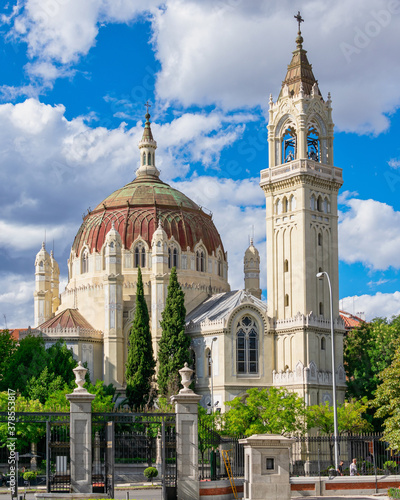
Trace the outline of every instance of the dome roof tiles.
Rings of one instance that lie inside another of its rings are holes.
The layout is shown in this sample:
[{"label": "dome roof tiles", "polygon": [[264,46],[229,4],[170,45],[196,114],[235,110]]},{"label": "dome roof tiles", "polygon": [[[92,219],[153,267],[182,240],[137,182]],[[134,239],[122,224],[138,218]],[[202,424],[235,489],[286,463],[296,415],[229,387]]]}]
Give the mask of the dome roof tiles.
[{"label": "dome roof tiles", "polygon": [[100,252],[105,240],[106,235],[114,222],[115,228],[119,233],[125,248],[130,248],[139,235],[150,247],[153,234],[158,225],[160,219],[169,239],[173,236],[185,252],[188,246],[192,251],[201,240],[210,255],[220,247],[224,252],[220,236],[212,220],[211,216],[206,213],[195,203],[182,193],[155,177],[143,175],[110,195],[91,212],[86,216],[75,238],[72,249],[77,256],[85,245],[92,251]]}]

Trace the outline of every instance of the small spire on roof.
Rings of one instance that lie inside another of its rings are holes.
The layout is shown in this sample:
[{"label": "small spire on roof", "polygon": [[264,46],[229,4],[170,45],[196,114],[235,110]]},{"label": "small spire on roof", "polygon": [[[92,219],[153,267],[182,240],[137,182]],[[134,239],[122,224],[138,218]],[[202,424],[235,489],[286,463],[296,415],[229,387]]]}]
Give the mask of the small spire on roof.
[{"label": "small spire on roof", "polygon": [[297,15],[294,16],[298,23],[298,35],[296,39],[297,46],[298,48],[302,48],[302,45],[303,39],[301,35],[301,22],[304,22],[304,20],[301,16],[300,11],[298,11]]}]

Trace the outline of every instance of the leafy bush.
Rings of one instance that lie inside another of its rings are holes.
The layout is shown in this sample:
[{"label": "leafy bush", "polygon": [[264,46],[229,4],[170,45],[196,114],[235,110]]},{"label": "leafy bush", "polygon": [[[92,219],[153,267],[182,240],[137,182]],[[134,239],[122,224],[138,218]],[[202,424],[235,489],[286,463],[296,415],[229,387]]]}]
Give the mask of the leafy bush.
[{"label": "leafy bush", "polygon": [[400,489],[398,488],[393,488],[393,487],[388,489],[388,494],[389,498],[400,499]]},{"label": "leafy bush", "polygon": [[33,471],[26,471],[23,475],[24,480],[29,482],[37,478],[37,472]]},{"label": "leafy bush", "polygon": [[145,469],[143,473],[145,477],[153,483],[153,478],[158,476],[158,470],[154,467],[149,467]]},{"label": "leafy bush", "polygon": [[397,468],[397,464],[395,461],[389,460],[390,461],[386,461],[383,465],[383,468],[390,471],[390,473],[394,473],[395,472]]}]

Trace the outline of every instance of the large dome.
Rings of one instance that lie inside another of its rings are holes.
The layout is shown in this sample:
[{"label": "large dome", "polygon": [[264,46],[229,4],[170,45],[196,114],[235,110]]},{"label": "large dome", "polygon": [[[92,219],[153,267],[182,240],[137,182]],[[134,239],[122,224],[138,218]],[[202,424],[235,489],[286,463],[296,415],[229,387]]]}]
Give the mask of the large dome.
[{"label": "large dome", "polygon": [[210,215],[206,213],[195,203],[182,193],[163,182],[157,177],[153,175],[140,175],[136,179],[110,195],[92,211],[85,218],[75,238],[72,249],[75,255],[79,255],[83,246],[87,245],[90,251],[100,251],[104,243],[106,235],[113,225],[120,234],[124,247],[129,249],[134,241],[140,236],[150,247],[153,234],[157,227],[159,219],[169,238],[174,237],[184,252],[188,249],[193,250],[197,243],[201,240],[210,256],[219,247],[224,252],[221,239]]}]

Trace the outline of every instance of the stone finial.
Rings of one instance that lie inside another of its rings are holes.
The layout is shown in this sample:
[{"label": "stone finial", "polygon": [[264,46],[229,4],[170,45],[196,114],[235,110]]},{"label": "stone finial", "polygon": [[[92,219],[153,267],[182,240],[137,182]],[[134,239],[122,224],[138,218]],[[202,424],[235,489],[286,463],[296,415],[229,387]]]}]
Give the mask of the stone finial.
[{"label": "stone finial", "polygon": [[89,394],[88,392],[83,386],[85,382],[85,376],[88,370],[83,366],[81,361],[79,361],[77,367],[73,369],[73,371],[75,375],[75,383],[76,383],[78,387],[74,389],[73,393]]},{"label": "stone finial", "polygon": [[183,385],[183,389],[179,390],[179,394],[194,394],[192,390],[188,388],[191,383],[191,379],[193,372],[193,370],[189,367],[187,362],[185,362],[184,366],[180,371],[179,369],[179,373],[181,377],[181,384]]}]

